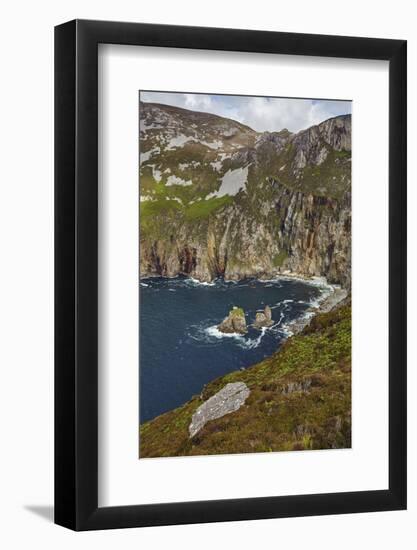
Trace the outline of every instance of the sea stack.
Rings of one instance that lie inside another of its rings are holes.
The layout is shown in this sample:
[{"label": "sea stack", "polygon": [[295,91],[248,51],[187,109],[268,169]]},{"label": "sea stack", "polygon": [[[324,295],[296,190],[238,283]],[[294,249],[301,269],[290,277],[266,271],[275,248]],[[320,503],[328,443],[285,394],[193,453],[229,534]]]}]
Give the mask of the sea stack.
[{"label": "sea stack", "polygon": [[218,330],[224,333],[230,333],[247,334],[247,328],[244,310],[241,308],[234,306],[227,317],[218,326]]},{"label": "sea stack", "polygon": [[254,324],[256,328],[268,327],[272,325],[273,324],[271,308],[267,305],[266,307],[265,305],[264,312],[260,311],[256,313],[256,318]]}]

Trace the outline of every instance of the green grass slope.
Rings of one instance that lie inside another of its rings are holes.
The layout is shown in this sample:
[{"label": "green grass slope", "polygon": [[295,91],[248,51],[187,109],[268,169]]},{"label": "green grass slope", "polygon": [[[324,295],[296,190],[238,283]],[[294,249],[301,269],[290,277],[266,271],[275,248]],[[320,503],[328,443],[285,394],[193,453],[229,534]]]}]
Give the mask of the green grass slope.
[{"label": "green grass slope", "polygon": [[[328,313],[318,314],[303,332],[287,340],[280,350],[263,361],[243,371],[237,371],[219,378],[205,386],[200,396],[195,396],[187,403],[140,426],[140,458],[151,457],[221,454],[339,448],[350,448],[351,442],[351,305],[345,305]],[[244,381],[251,391],[245,403],[238,411],[209,422],[190,440],[188,430],[192,415],[201,404],[221,389],[226,383]]]}]

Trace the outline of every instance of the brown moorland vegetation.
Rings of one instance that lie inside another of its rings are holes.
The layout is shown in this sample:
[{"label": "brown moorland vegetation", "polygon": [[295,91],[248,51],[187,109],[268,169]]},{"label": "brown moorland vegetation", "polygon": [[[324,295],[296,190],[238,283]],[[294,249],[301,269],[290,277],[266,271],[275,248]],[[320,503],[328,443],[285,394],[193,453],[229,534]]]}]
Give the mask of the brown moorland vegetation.
[{"label": "brown moorland vegetation", "polygon": [[[219,378],[206,385],[199,396],[195,396],[182,406],[145,423],[140,426],[140,458],[153,457],[222,454],[344,448],[351,447],[351,304],[345,304],[327,313],[317,314],[309,325],[299,334],[288,339],[277,352],[263,361],[243,371],[237,371]],[[193,438],[189,437],[188,427],[194,412],[200,405],[229,382],[245,382],[251,392],[245,403],[239,410],[207,423]]]}]

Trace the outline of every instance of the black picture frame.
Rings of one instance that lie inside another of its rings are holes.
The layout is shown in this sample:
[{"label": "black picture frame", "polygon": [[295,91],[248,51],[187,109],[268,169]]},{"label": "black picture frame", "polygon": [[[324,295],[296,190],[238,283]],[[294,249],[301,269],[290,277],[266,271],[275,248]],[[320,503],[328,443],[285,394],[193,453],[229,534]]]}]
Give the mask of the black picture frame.
[{"label": "black picture frame", "polygon": [[[240,30],[78,20],[74,20],[55,27],[55,523],[76,530],[87,530],[177,524],[394,510],[406,509],[406,40],[395,40]],[[382,490],[192,502],[110,507],[98,507],[98,313],[98,45],[104,43],[215,50],[379,60],[389,61],[389,489]]]}]

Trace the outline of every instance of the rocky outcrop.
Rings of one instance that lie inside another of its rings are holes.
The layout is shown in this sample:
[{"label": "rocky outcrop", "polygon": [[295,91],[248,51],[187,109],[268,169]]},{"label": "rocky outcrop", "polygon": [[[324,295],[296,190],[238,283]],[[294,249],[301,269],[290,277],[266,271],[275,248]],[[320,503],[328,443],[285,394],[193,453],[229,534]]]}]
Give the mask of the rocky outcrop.
[{"label": "rocky outcrop", "polygon": [[264,311],[258,311],[256,314],[256,318],[254,322],[254,327],[257,328],[268,327],[272,325],[273,324],[272,317],[272,313],[271,309],[268,305],[264,307]]},{"label": "rocky outcrop", "polygon": [[351,117],[349,115],[332,118],[297,134],[292,141],[296,151],[294,166],[296,169],[304,168],[309,164],[320,165],[324,162],[331,151],[333,150],[338,152],[351,150]]},{"label": "rocky outcrop", "polygon": [[249,389],[244,382],[236,382],[225,385],[221,390],[211,397],[198,408],[193,415],[189,428],[189,438],[194,437],[204,426],[208,421],[220,418],[239,409],[244,404],[250,393]]},{"label": "rocky outcrop", "polygon": [[289,395],[295,392],[304,393],[308,392],[312,385],[312,379],[308,377],[300,381],[289,382],[282,387],[281,393],[284,395]]},{"label": "rocky outcrop", "polygon": [[329,295],[325,296],[321,302],[317,306],[311,307],[306,311],[302,317],[296,319],[285,326],[287,334],[291,336],[302,332],[304,328],[308,326],[314,318],[317,313],[326,313],[331,311],[335,308],[344,304],[349,295],[348,290],[341,288],[333,288]]},{"label": "rocky outcrop", "polygon": [[233,307],[228,316],[222,321],[217,329],[224,333],[228,333],[247,334],[247,328],[245,316],[243,309],[237,307]]}]

